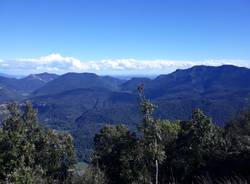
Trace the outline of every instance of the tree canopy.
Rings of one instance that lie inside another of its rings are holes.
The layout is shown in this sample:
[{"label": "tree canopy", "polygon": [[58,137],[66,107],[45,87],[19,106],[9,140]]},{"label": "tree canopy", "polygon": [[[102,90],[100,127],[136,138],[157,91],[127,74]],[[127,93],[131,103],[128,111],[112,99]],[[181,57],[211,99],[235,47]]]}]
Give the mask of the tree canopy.
[{"label": "tree canopy", "polygon": [[0,183],[16,183],[20,184],[47,183],[64,183],[70,175],[70,170],[75,162],[75,156],[73,144],[73,140],[70,134],[47,129],[38,124],[37,113],[29,102],[26,102],[24,108],[24,112],[22,112],[17,104],[13,103],[8,106],[9,116],[5,119],[1,128],[0,129]]}]

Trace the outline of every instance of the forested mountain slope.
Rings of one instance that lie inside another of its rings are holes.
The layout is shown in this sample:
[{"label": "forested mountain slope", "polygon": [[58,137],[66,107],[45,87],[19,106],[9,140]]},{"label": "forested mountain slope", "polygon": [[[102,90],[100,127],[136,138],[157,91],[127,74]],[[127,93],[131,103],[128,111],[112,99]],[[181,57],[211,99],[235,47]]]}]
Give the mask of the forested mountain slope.
[{"label": "forested mountain slope", "polygon": [[32,74],[24,78],[19,79],[0,76],[0,103],[7,102],[15,100],[21,100],[25,97],[27,97],[30,93],[46,84],[48,82],[57,78],[59,76],[55,74],[44,73],[40,73],[42,74]]},{"label": "forested mountain slope", "polygon": [[23,101],[27,99],[31,100],[39,112],[39,116],[42,122],[48,126],[55,129],[70,131],[74,136],[77,147],[89,148],[94,134],[107,123],[113,124],[124,123],[130,127],[135,128],[142,118],[138,108],[139,101],[137,91],[138,85],[144,83],[145,92],[145,96],[158,106],[154,116],[157,118],[168,119],[172,120],[189,118],[193,109],[197,108],[201,108],[208,116],[212,117],[216,124],[223,125],[233,118],[241,111],[250,106],[250,69],[228,65],[224,65],[219,67],[203,66],[195,66],[191,68],[183,70],[177,70],[172,73],[158,76],[154,79],[142,78],[133,78],[129,80],[123,80],[108,76],[100,76],[90,73],[68,73],[60,76],[45,73],[43,74],[31,75],[22,79],[13,79],[0,77],[0,102],[5,102],[15,100]]},{"label": "forested mountain slope", "polygon": [[79,147],[91,147],[92,135],[107,123],[115,124],[119,123],[123,123],[135,128],[142,117],[138,109],[138,100],[137,87],[143,82],[145,89],[145,95],[158,107],[155,114],[156,118],[171,119],[188,119],[193,109],[200,108],[207,114],[213,118],[216,124],[223,125],[244,109],[249,107],[250,101],[250,69],[227,65],[218,67],[198,66],[184,70],[178,70],[170,74],[165,75],[161,75],[154,79],[140,78],[132,78],[131,80],[125,81],[109,77],[104,77],[89,73],[77,74],[71,73],[63,75],[45,85],[41,88],[35,91],[30,98],[34,104],[39,110],[41,120],[49,126],[57,129],[68,130],[72,132]]}]

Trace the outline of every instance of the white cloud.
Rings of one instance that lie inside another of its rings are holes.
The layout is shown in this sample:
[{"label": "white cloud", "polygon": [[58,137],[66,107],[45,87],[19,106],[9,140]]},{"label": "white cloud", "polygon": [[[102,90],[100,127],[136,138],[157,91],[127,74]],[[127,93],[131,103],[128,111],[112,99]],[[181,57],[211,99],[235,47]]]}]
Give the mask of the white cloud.
[{"label": "white cloud", "polygon": [[49,55],[37,58],[25,58],[10,60],[0,60],[0,67],[5,69],[0,72],[26,74],[32,73],[47,72],[61,73],[72,72],[95,72],[101,74],[121,74],[132,73],[137,74],[168,73],[176,69],[182,69],[194,66],[195,65],[204,65],[217,66],[225,64],[232,64],[240,66],[244,66],[249,67],[248,61],[240,60],[214,60],[192,61],[185,60],[181,61],[169,60],[147,60],[125,59],[106,59],[98,61],[82,61],[73,57],[65,57],[57,53],[54,53]]}]

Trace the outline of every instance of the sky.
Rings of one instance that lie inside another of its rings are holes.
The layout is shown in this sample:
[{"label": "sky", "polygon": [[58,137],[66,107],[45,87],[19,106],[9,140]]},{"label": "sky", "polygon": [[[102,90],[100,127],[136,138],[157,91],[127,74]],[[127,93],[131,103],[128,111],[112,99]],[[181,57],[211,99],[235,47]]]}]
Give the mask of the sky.
[{"label": "sky", "polygon": [[49,72],[62,74],[68,72],[94,72],[100,74],[153,74],[168,73],[178,68],[186,68],[196,65],[211,65],[232,64],[240,66],[250,67],[250,0],[0,0],[0,72],[3,73],[23,75],[31,73]]}]

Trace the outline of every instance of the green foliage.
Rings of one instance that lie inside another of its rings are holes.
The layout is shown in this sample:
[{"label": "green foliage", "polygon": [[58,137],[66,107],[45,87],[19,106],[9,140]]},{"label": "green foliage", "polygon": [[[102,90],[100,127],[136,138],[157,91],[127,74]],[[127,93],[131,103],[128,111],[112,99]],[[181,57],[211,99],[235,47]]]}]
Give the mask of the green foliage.
[{"label": "green foliage", "polygon": [[[180,135],[179,134],[180,138],[181,145],[185,145],[186,146],[182,146],[181,151],[182,151],[189,156],[188,157],[197,162],[196,164],[201,165],[203,164],[203,160],[219,148],[223,146],[223,133],[221,129],[217,126],[213,124],[211,119],[204,115],[202,111],[198,109],[198,110],[194,111],[191,121],[187,122],[182,122],[182,131]],[[193,157],[195,158],[190,158]]]},{"label": "green foliage", "polygon": [[173,120],[173,122],[166,120],[158,120],[159,125],[158,125],[160,129],[161,132],[162,142],[165,146],[168,146],[176,140],[181,130],[181,126],[179,121],[174,122]]},{"label": "green foliage", "polygon": [[104,171],[110,183],[136,183],[134,182],[140,183],[144,183],[147,178],[145,175],[146,171],[145,165],[141,162],[143,154],[142,155],[141,148],[142,148],[139,144],[139,142],[135,135],[129,132],[127,128],[123,125],[119,125],[117,126],[107,126],[102,129],[99,134],[95,135],[95,151],[92,163],[96,166],[100,166],[100,169]]},{"label": "green foliage", "polygon": [[24,113],[21,112],[17,104],[11,104],[8,106],[9,116],[3,123],[3,125],[0,129],[0,181],[12,183],[23,183],[27,184],[49,182],[60,183],[66,180],[69,175],[69,171],[75,162],[74,150],[72,137],[69,134],[57,132],[40,127],[38,123],[36,110],[34,110],[31,104],[27,102],[26,104]]},{"label": "green foliage", "polygon": [[197,175],[202,174],[202,168],[205,167],[209,159],[222,150],[224,143],[223,132],[221,128],[213,124],[211,119],[204,115],[202,111],[198,109],[193,112],[192,119],[189,121],[184,121],[180,123],[181,127],[181,130],[176,141],[176,146],[170,151],[174,152],[171,159],[169,157],[169,161],[172,165],[172,169],[175,169],[175,172],[179,174],[178,178],[184,178],[191,177]]},{"label": "green foliage", "polygon": [[165,158],[165,153],[164,146],[162,143],[162,133],[160,123],[160,121],[153,118],[152,115],[155,109],[155,107],[150,101],[145,99],[143,95],[143,91],[138,90],[141,92],[141,108],[143,115],[144,113],[144,118],[143,123],[139,126],[139,130],[142,132],[143,136],[141,141],[143,145],[143,147],[144,159],[151,174],[151,178],[154,178],[154,184],[158,184],[159,174],[159,164],[161,164]]},{"label": "green foliage", "polygon": [[131,133],[126,126],[122,125],[114,126],[107,126],[101,129],[100,133],[96,135],[94,140],[95,144],[95,150],[92,164],[99,167],[103,171],[104,171],[109,183],[139,183],[150,184],[156,176],[155,171],[160,168],[158,164],[162,164],[166,156],[165,153],[165,146],[171,143],[178,135],[180,131],[180,125],[178,122],[174,123],[168,121],[154,120],[152,116],[155,106],[148,101],[144,100],[141,104],[141,108],[144,115],[144,120],[138,128],[142,134],[138,137],[135,133]]},{"label": "green foliage", "polygon": [[24,167],[20,168],[14,169],[14,171],[10,173],[7,177],[5,181],[6,183],[21,184],[29,184],[33,183],[46,184],[47,182],[46,178],[43,176],[44,174],[42,169],[40,168],[33,168],[27,167]]},{"label": "green foliage", "polygon": [[144,115],[144,119],[138,127],[138,132],[132,132],[124,125],[111,125],[103,127],[98,134],[95,135],[94,144],[94,151],[91,162],[82,175],[81,172],[74,170],[75,158],[73,140],[70,134],[47,129],[40,126],[37,117],[37,113],[30,103],[26,103],[23,113],[17,104],[10,104],[8,108],[9,112],[8,118],[4,121],[0,130],[0,183],[21,184],[31,184],[35,183],[48,184],[146,184],[159,183],[159,184],[172,183],[249,183],[250,155],[250,113],[246,113],[224,128],[214,125],[212,119],[206,116],[202,111],[198,109],[194,111],[190,120],[184,121],[173,121],[154,119],[153,114],[156,107],[149,101],[144,98],[142,93],[141,111]]},{"label": "green foliage", "polygon": [[91,167],[88,167],[85,171],[85,173],[81,176],[75,176],[72,183],[75,184],[106,184],[107,182],[107,180],[105,176],[105,173],[103,172],[97,167],[89,166]]},{"label": "green foliage", "polygon": [[186,121],[177,121],[173,122],[166,120],[156,120],[152,117],[155,106],[146,100],[142,102],[142,111],[144,114],[144,120],[139,127],[139,133],[132,133],[124,125],[104,127],[95,137],[95,147],[94,156],[91,165],[99,168],[105,174],[107,183],[120,183],[124,184],[137,183],[197,183],[237,183],[237,181],[245,183],[249,182],[248,174],[250,162],[250,137],[250,113],[246,113],[243,117],[237,119],[225,128],[220,127],[214,124],[211,119],[204,114],[200,109],[194,111],[190,120]]},{"label": "green foliage", "polygon": [[235,120],[230,124],[226,127],[226,135],[227,145],[230,152],[249,152],[250,154],[250,112],[245,112],[247,113],[243,113],[240,117]]}]

